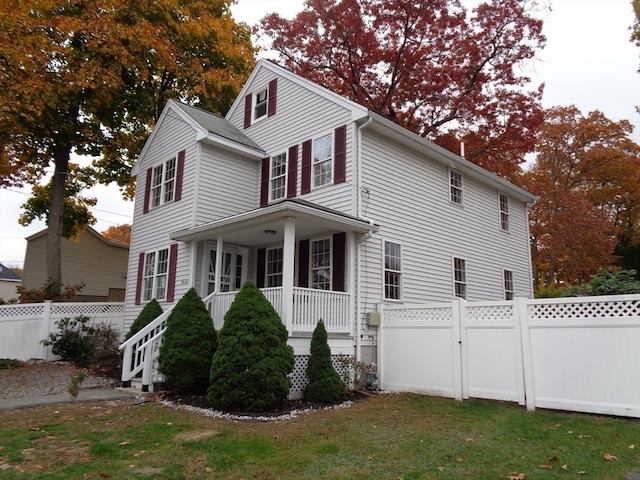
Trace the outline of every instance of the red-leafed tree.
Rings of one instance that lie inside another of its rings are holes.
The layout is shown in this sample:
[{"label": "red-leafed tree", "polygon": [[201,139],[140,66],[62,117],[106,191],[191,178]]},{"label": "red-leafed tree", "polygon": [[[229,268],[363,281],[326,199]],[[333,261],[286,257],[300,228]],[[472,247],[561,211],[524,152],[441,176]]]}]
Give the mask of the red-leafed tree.
[{"label": "red-leafed tree", "polygon": [[469,13],[458,0],[307,0],[303,11],[290,21],[275,13],[265,16],[253,32],[263,39],[271,38],[269,48],[279,53],[278,61],[291,70],[357,102],[458,154],[461,140],[465,142],[466,158],[508,178],[518,171],[526,153],[532,152],[535,141],[535,131],[543,116],[541,105],[542,86],[526,91],[529,80],[520,67],[534,58],[535,54],[545,43],[541,21],[533,17],[525,0],[493,0],[479,5]]},{"label": "red-leafed tree", "polygon": [[627,121],[613,122],[598,111],[590,112],[585,118],[576,107],[554,107],[548,111],[538,137],[536,164],[523,177],[524,186],[540,197],[530,211],[534,281],[537,286],[550,286],[558,282],[574,284],[585,283],[599,268],[608,267],[615,263],[614,250],[622,233],[637,231],[640,200],[637,187],[640,176],[640,147],[628,138],[633,126]]}]

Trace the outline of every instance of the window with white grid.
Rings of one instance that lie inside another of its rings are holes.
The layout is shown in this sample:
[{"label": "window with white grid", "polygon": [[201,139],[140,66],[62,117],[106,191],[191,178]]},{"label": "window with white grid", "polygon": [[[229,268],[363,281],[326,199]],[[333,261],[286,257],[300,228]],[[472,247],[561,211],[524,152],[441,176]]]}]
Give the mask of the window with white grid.
[{"label": "window with white grid", "polygon": [[310,275],[311,273],[311,288],[326,290],[331,290],[331,240],[328,238],[324,239],[311,241]]},{"label": "window with white grid", "polygon": [[153,168],[151,191],[151,207],[156,207],[169,202],[173,201],[175,192],[176,170],[176,158],[174,157],[164,163]]},{"label": "window with white grid", "polygon": [[281,154],[271,157],[270,182],[271,200],[277,200],[285,197],[286,191],[287,156],[286,152]]},{"label": "window with white grid", "polygon": [[463,202],[463,191],[462,174],[454,169],[449,169],[450,193],[450,201],[457,204],[461,205]]},{"label": "window with white grid", "polygon": [[500,224],[501,230],[505,231],[509,231],[509,197],[505,194],[499,192],[499,200],[500,220]]},{"label": "window with white grid", "polygon": [[454,293],[455,297],[466,299],[467,297],[467,291],[466,268],[466,261],[463,259],[454,257],[453,262],[454,284]]},{"label": "window with white grid", "polygon": [[283,248],[279,248],[274,248],[268,249],[266,259],[267,263],[266,268],[266,287],[281,287],[283,278]]},{"label": "window with white grid", "polygon": [[385,241],[384,244],[384,293],[385,299],[392,300],[401,300],[402,296],[402,292],[401,288],[402,284],[402,269],[401,244]]},{"label": "window with white grid", "polygon": [[150,252],[145,255],[144,271],[143,278],[143,301],[151,301],[154,297],[157,301],[166,299],[168,274],[169,254],[169,249],[162,249],[155,252]]},{"label": "window with white grid", "polygon": [[317,187],[333,183],[333,162],[332,139],[332,135],[330,134],[322,137],[318,138],[313,141],[313,187]]},{"label": "window with white grid", "polygon": [[513,300],[514,296],[514,291],[513,272],[509,270],[503,270],[504,295],[504,300]]}]

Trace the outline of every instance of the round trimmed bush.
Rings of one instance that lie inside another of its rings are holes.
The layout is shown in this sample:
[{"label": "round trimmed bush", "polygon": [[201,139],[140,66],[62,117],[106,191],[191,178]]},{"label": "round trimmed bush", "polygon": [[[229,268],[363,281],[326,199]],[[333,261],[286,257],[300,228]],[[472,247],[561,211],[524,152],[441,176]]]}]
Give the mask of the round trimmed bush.
[{"label": "round trimmed bush", "polygon": [[167,320],[163,343],[160,349],[158,361],[160,372],[165,375],[165,383],[167,388],[182,394],[200,394],[205,392],[207,388],[212,357],[216,349],[217,343],[215,327],[204,303],[192,287],[179,301],[171,312]]},{"label": "round trimmed bush", "polygon": [[258,288],[251,282],[246,282],[238,293],[225,317],[224,325],[219,332],[217,349],[213,357],[210,377],[211,383],[207,392],[208,401],[214,408],[229,411],[267,411],[280,405],[288,396],[291,386],[291,381],[287,375],[292,372],[294,365],[293,348],[287,345],[288,333],[276,311]]},{"label": "round trimmed bush", "polygon": [[331,403],[340,399],[344,392],[346,387],[343,381],[333,365],[331,359],[331,352],[328,343],[328,337],[324,323],[321,319],[316,326],[313,333],[310,346],[310,355],[306,370],[306,374],[309,381],[304,390],[304,400],[312,402]]},{"label": "round trimmed bush", "polygon": [[148,302],[134,321],[131,326],[124,339],[127,340],[150,323],[156,318],[163,314],[162,308],[157,300],[154,298]]}]

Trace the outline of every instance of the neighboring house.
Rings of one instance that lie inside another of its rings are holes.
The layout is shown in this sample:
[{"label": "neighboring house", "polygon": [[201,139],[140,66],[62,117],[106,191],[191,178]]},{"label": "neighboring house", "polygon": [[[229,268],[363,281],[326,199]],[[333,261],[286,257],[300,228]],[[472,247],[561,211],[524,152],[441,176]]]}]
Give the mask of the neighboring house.
[{"label": "neighboring house", "polygon": [[7,302],[13,299],[17,299],[18,295],[16,289],[21,283],[21,277],[17,274],[2,264],[0,264],[0,303]]},{"label": "neighboring house", "polygon": [[[91,227],[86,227],[85,231],[76,239],[62,239],[61,250],[61,258],[62,280],[63,285],[75,285],[83,282],[84,286],[77,297],[77,301],[94,302],[123,302],[124,298],[129,250],[129,246],[109,241]],[[23,287],[28,290],[40,288],[47,283],[47,239],[48,229],[45,229],[27,238],[27,245],[22,282]]]},{"label": "neighboring house", "polygon": [[355,355],[358,360],[375,362],[377,334],[375,313],[378,304],[441,302],[460,297],[470,300],[495,300],[532,295],[527,208],[535,199],[533,195],[355,103],[269,62],[261,59],[225,118],[171,100],[167,103],[133,170],[137,183],[124,320],[127,329],[150,299],[157,298],[165,311],[193,286],[210,306],[217,329],[235,293],[247,279],[257,283],[281,315],[297,355],[308,355],[310,333],[319,319],[325,320],[333,353]]}]

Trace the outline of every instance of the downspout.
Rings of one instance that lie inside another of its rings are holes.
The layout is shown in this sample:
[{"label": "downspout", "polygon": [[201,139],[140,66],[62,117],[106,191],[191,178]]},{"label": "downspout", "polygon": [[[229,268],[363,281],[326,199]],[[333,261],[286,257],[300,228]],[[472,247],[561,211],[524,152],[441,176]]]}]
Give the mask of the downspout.
[{"label": "downspout", "polygon": [[[362,332],[361,280],[361,259],[362,251],[361,244],[371,236],[372,232],[370,231],[358,239],[356,243],[356,293],[355,297],[356,305],[356,362],[360,362],[361,358],[361,350],[362,344],[361,340]],[[361,132],[372,123],[373,119],[369,116],[367,121],[358,127],[357,131],[356,174],[356,217],[363,218],[373,225],[373,221],[369,219],[364,218],[362,208],[361,188],[362,180],[362,136]]]}]

